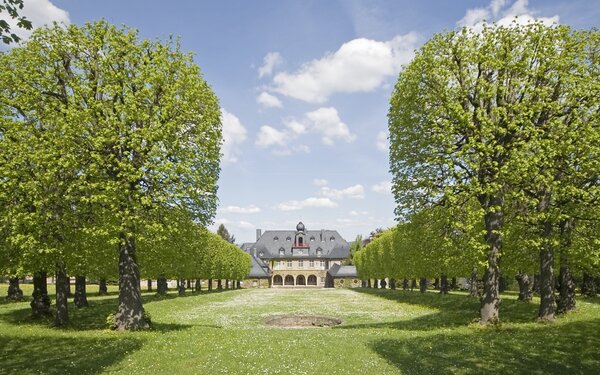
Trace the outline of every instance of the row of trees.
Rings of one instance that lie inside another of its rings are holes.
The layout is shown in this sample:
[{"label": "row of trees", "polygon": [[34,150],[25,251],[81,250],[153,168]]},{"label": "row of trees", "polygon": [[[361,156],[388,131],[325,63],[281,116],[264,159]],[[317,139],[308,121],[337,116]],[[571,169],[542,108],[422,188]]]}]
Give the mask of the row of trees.
[{"label": "row of trees", "polygon": [[[522,265],[521,272],[531,272],[530,265],[537,260],[541,295],[539,319],[553,319],[555,312],[554,284],[557,256],[560,263],[560,286],[572,290],[572,267],[593,267],[598,264],[598,245],[595,233],[600,201],[600,115],[600,35],[597,30],[575,31],[566,26],[531,23],[522,26],[515,22],[509,26],[485,25],[480,32],[468,29],[436,35],[422,47],[400,76],[392,96],[389,114],[390,159],[397,218],[408,225],[435,217],[447,215],[450,220],[435,221],[429,225],[444,224],[443,231],[433,238],[416,238],[414,244],[435,239],[441,255],[436,261],[451,263],[443,266],[453,269],[456,256],[459,268],[463,266],[483,268],[484,291],[480,311],[482,324],[499,321],[499,284],[500,266]],[[455,237],[467,247],[448,246]]]},{"label": "row of trees", "polygon": [[[68,321],[67,300],[67,274],[107,277],[118,274],[119,296],[114,326],[122,330],[148,328],[140,293],[140,266],[147,275],[190,277],[193,265],[204,250],[218,254],[221,263],[244,262],[233,250],[218,243],[202,229],[214,217],[222,135],[218,100],[202,76],[191,55],[182,52],[177,41],[160,42],[139,39],[136,31],[111,25],[101,21],[81,26],[71,25],[37,29],[26,43],[0,55],[0,255],[3,271],[13,276],[34,275],[33,312],[47,312],[47,297],[44,293],[46,273],[56,273],[56,324],[61,325]],[[198,262],[198,270],[219,270],[221,266]],[[242,268],[228,267],[221,269],[237,269],[230,277],[239,277]],[[195,242],[210,244],[204,248]]]}]

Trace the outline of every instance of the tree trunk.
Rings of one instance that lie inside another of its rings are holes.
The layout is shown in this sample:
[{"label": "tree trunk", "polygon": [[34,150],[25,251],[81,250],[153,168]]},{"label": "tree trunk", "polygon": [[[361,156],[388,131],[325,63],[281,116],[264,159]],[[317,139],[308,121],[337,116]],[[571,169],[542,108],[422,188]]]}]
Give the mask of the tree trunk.
[{"label": "tree trunk", "polygon": [[365,280],[361,280],[361,286],[362,288],[366,288],[367,286],[367,281]]},{"label": "tree trunk", "polygon": [[469,280],[469,295],[472,297],[479,297],[479,290],[478,283],[477,270],[473,269],[471,276]]},{"label": "tree trunk", "polygon": [[372,288],[371,279],[368,279],[367,282],[367,286],[368,288]]},{"label": "tree trunk", "polygon": [[188,289],[192,289],[192,286],[191,279],[187,279],[186,282],[186,288]]},{"label": "tree trunk", "polygon": [[99,281],[99,293],[97,293],[101,296],[106,295],[108,294],[107,287],[106,279],[104,278],[100,278]]},{"label": "tree trunk", "polygon": [[213,280],[211,279],[209,279],[208,282],[208,291],[212,291],[213,284]]},{"label": "tree trunk", "polygon": [[390,278],[389,281],[389,283],[390,289],[395,290],[396,288],[396,280],[394,278]]},{"label": "tree trunk", "polygon": [[409,280],[406,278],[404,278],[402,284],[402,288],[403,290],[407,290],[409,287]]},{"label": "tree trunk", "polygon": [[540,304],[539,308],[538,319],[543,320],[554,320],[556,307],[554,295],[554,287],[553,266],[554,258],[553,249],[551,243],[552,228],[551,223],[547,222],[544,224],[543,237],[545,240],[541,250],[540,251]]},{"label": "tree trunk", "polygon": [[230,288],[229,285],[229,280],[227,279],[225,279],[225,289],[229,289]]},{"label": "tree trunk", "polygon": [[237,282],[237,289],[241,289],[241,281],[239,280],[237,280],[236,284]]},{"label": "tree trunk", "polygon": [[13,277],[9,279],[9,285],[7,293],[7,298],[12,301],[22,301],[23,299],[23,291],[20,289],[19,284],[19,278],[17,277]]},{"label": "tree trunk", "polygon": [[55,326],[63,326],[69,323],[68,307],[68,297],[69,285],[68,280],[69,278],[66,273],[64,262],[61,261],[57,263],[56,276],[56,307]]},{"label": "tree trunk", "polygon": [[197,293],[201,292],[201,279],[196,279],[196,282],[195,289]]},{"label": "tree trunk", "polygon": [[410,289],[412,291],[416,288],[417,284],[416,279],[412,279]]},{"label": "tree trunk", "polygon": [[184,296],[186,291],[185,283],[185,279],[180,279],[178,283],[178,295],[180,296]]},{"label": "tree trunk", "polygon": [[531,283],[528,274],[519,272],[515,277],[518,283],[519,289],[519,293],[518,300],[524,302],[530,302],[532,298],[532,292],[530,288]]},{"label": "tree trunk", "polygon": [[168,286],[167,281],[165,277],[159,277],[157,280],[157,293],[162,296],[163,296],[167,295],[168,290]]},{"label": "tree trunk", "polygon": [[74,302],[75,306],[79,308],[88,306],[86,287],[86,276],[76,276],[75,293],[74,298]]},{"label": "tree trunk", "polygon": [[223,280],[219,279],[217,281],[217,288],[218,290],[222,290],[223,289],[222,286],[222,281]]},{"label": "tree trunk", "polygon": [[119,289],[118,308],[114,318],[114,327],[118,330],[133,330],[146,329],[150,327],[150,323],[145,316],[141,294],[140,281],[140,274],[135,252],[136,251],[135,238],[126,234],[122,234],[119,249]]},{"label": "tree trunk", "polygon": [[152,292],[153,288],[152,290],[152,279],[147,279],[147,290],[148,292]]},{"label": "tree trunk", "polygon": [[419,283],[420,292],[422,293],[426,293],[427,289],[427,279],[423,277],[421,277]]},{"label": "tree trunk", "polygon": [[376,289],[378,288],[379,281],[377,280],[379,279],[374,279],[373,287]]},{"label": "tree trunk", "polygon": [[439,278],[435,278],[434,281],[433,285],[434,289],[434,290],[438,290],[439,288]]},{"label": "tree trunk", "polygon": [[66,292],[67,298],[72,298],[73,296],[73,294],[71,290],[71,278],[68,276],[66,279]]},{"label": "tree trunk", "polygon": [[440,284],[440,289],[439,293],[442,294],[448,294],[449,290],[448,280],[447,275],[443,274],[441,275]]},{"label": "tree trunk", "polygon": [[450,288],[452,290],[457,290],[458,288],[457,279],[456,277],[452,277],[451,279],[451,283]]},{"label": "tree trunk", "polygon": [[487,264],[484,273],[483,284],[484,288],[483,295],[481,299],[480,316],[480,323],[485,324],[499,322],[499,307],[500,303],[499,292],[499,270],[498,261],[501,250],[502,242],[500,231],[503,225],[503,214],[502,210],[503,202],[503,196],[499,192],[498,194],[481,197],[480,201],[486,210],[484,218],[486,230],[486,242],[489,247],[487,255]]},{"label": "tree trunk", "polygon": [[559,283],[559,297],[557,307],[557,312],[561,314],[574,310],[576,305],[575,296],[575,285],[570,270],[568,252],[571,246],[571,237],[573,224],[573,220],[565,220],[561,222],[561,247],[560,260]]},{"label": "tree trunk", "polygon": [[30,304],[32,310],[32,314],[35,318],[47,316],[51,314],[50,310],[50,306],[51,302],[48,295],[47,286],[47,275],[45,271],[39,271],[34,274],[33,278],[33,282],[34,290],[32,296],[32,300]]}]

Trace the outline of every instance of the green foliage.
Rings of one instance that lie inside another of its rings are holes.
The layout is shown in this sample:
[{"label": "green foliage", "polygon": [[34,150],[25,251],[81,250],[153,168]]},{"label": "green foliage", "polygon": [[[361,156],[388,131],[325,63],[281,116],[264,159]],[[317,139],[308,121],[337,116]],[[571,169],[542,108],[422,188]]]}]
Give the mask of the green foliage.
[{"label": "green foliage", "polygon": [[[0,4],[0,16],[5,11],[11,19],[17,19],[17,27],[29,30],[32,28],[32,23],[25,17],[18,14],[24,8],[23,0],[3,0]],[[17,43],[20,41],[19,36],[12,32],[9,24],[6,19],[0,17],[0,38],[4,44]]]}]

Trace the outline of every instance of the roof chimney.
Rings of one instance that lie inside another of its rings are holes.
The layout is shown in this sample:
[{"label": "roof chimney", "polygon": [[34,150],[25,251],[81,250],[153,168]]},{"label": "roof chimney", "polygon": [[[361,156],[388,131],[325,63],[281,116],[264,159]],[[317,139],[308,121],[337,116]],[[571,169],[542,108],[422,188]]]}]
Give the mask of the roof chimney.
[{"label": "roof chimney", "polygon": [[258,241],[262,234],[262,233],[261,229],[256,229],[256,241]]}]

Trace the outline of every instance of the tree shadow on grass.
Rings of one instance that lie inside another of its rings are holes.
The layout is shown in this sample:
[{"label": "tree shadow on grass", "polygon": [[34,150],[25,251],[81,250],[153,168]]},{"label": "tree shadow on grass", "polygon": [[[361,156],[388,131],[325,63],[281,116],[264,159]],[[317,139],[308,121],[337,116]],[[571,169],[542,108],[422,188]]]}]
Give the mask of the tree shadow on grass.
[{"label": "tree shadow on grass", "polygon": [[[441,295],[437,293],[422,293],[415,291],[410,291],[356,288],[353,291],[383,298],[400,303],[425,307],[435,310],[432,313],[415,318],[390,322],[343,325],[334,329],[371,328],[390,328],[402,330],[434,330],[440,328],[445,328],[461,326],[465,326],[479,319],[479,300],[462,294],[455,294]],[[511,299],[502,299],[500,314],[501,321],[516,323],[533,322],[537,314],[537,305],[532,303],[524,303]]]},{"label": "tree shadow on grass", "polygon": [[597,374],[600,367],[600,356],[597,351],[600,346],[600,320],[594,320],[559,324],[544,324],[507,329],[480,328],[468,333],[449,332],[421,337],[413,337],[405,339],[385,339],[372,342],[370,346],[379,355],[405,373],[418,374],[446,374],[450,373],[473,374]]},{"label": "tree shadow on grass", "polygon": [[[89,307],[78,308],[71,302],[68,304],[70,323],[60,329],[67,330],[81,331],[92,330],[102,330],[108,328],[107,317],[116,311],[118,304],[118,297],[111,298],[89,299]],[[31,310],[28,306],[23,308],[13,309],[0,316],[0,320],[13,325],[21,325],[26,324],[44,326],[52,325],[53,321],[52,317],[36,319],[31,316]],[[152,329],[158,331],[163,332],[187,329],[192,325],[176,324],[168,324],[156,322],[152,324]],[[164,297],[158,297],[151,295],[143,297],[144,303],[148,303],[159,300],[164,299]]]},{"label": "tree shadow on grass", "polygon": [[83,337],[58,337],[46,336],[42,337],[14,336],[0,335],[0,353],[2,358],[0,366],[0,373],[7,374],[38,373],[49,374],[92,374],[101,373],[107,367],[118,362],[131,353],[141,348],[144,340],[134,337],[103,338]]}]

